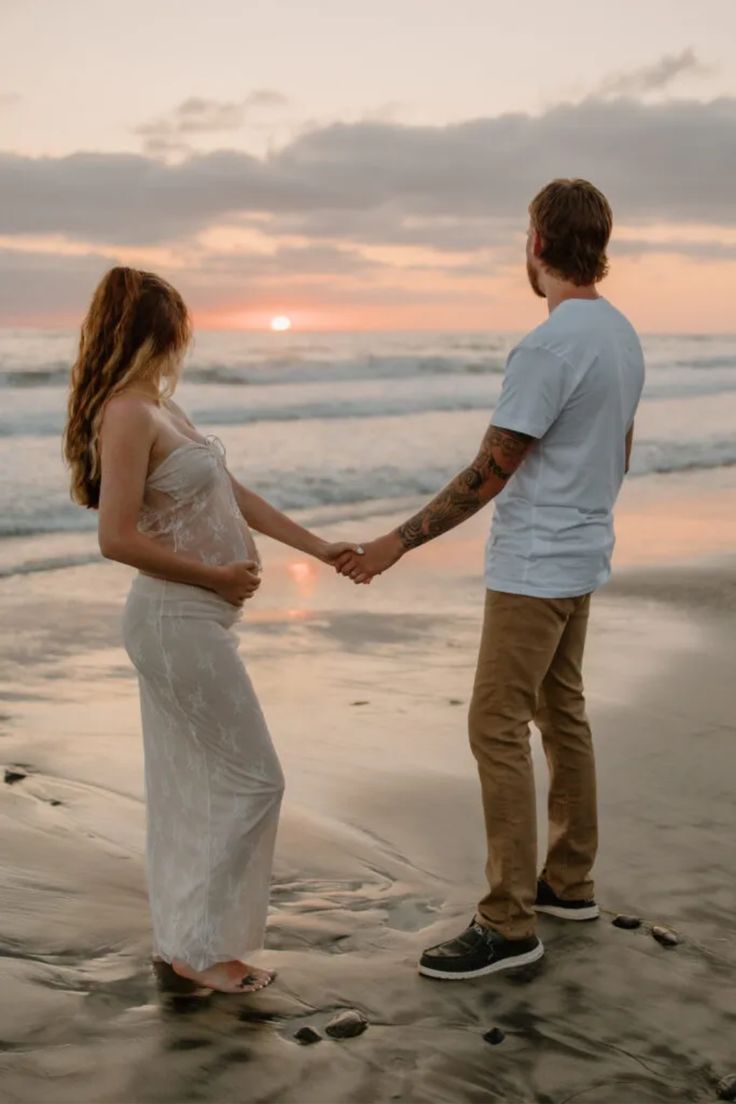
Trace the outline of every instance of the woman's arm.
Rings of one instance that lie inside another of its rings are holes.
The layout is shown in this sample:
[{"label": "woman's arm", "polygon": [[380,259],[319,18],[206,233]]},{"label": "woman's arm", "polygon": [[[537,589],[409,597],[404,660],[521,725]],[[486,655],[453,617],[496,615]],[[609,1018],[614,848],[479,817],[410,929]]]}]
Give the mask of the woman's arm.
[{"label": "woman's arm", "polygon": [[223,566],[210,566],[164,547],[138,531],[138,517],[143,497],[151,449],[155,438],[154,420],[146,403],[134,397],[124,395],[113,398],[106,409],[100,435],[101,461],[101,480],[98,535],[100,550],[106,558],[125,563],[149,574],[172,581],[191,584],[216,591],[234,604],[238,604],[255,591],[261,580],[250,570],[254,565],[235,564]]},{"label": "woman's arm", "polygon": [[[318,537],[297,523],[259,496],[245,487],[228,471],[238,508],[249,525],[258,532],[288,546],[310,555],[328,564],[333,564],[339,555],[349,551],[355,551],[357,545],[346,542],[330,543]],[[197,428],[183,409],[170,398],[167,404],[194,429]]]},{"label": "woman's arm", "polygon": [[250,526],[258,532],[288,546],[311,555],[325,563],[333,563],[336,558],[344,552],[354,550],[356,546],[347,542],[329,543],[301,526],[262,498],[242,485],[229,473],[236,500],[241,513]]}]

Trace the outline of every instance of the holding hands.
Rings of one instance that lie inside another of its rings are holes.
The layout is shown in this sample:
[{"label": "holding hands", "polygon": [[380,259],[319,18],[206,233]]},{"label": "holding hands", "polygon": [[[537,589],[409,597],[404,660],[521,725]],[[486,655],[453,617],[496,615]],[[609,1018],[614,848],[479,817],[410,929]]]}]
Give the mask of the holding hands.
[{"label": "holding hands", "polygon": [[[358,584],[369,584],[374,576],[383,572],[400,558],[406,550],[399,539],[397,533],[393,533],[363,545],[346,542],[328,543],[320,540],[308,550],[318,559]],[[261,566],[253,560],[230,563],[213,569],[212,589],[234,606],[241,606],[255,595],[261,584]]]},{"label": "holding hands", "polygon": [[370,583],[374,576],[381,574],[399,560],[406,550],[397,533],[393,532],[365,544],[348,546],[328,561],[332,563],[338,573],[350,579],[358,585]]}]

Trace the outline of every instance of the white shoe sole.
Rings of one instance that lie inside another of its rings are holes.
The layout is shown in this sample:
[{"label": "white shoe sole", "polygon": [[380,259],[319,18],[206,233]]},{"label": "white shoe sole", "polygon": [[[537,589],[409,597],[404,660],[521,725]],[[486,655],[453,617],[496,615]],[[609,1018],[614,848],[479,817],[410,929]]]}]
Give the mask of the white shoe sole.
[{"label": "white shoe sole", "polygon": [[541,959],[544,954],[544,947],[540,940],[538,946],[525,954],[498,961],[478,970],[465,972],[443,971],[424,966],[420,964],[418,968],[420,974],[431,978],[443,980],[467,980],[487,975],[507,969],[528,965]]},{"label": "white shoe sole", "polygon": [[561,919],[573,921],[587,921],[599,918],[600,914],[600,909],[597,904],[586,908],[572,909],[551,905],[535,906],[535,911],[541,913],[553,916]]}]

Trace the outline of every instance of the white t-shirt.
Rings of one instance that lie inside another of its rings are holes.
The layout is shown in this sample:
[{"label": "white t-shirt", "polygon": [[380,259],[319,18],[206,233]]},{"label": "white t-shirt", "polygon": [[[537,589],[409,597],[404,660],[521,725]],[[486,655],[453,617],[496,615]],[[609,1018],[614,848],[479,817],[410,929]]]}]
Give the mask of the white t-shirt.
[{"label": "white t-shirt", "polygon": [[609,578],[614,539],[612,511],[625,473],[625,437],[633,422],[644,382],[644,362],[640,342],[630,322],[603,297],[594,300],[568,299],[556,307],[547,320],[521,341],[508,357],[501,396],[493,414],[492,424],[538,438],[504,490],[497,496],[486,558],[486,584],[489,589],[541,597],[572,597],[592,592]]}]

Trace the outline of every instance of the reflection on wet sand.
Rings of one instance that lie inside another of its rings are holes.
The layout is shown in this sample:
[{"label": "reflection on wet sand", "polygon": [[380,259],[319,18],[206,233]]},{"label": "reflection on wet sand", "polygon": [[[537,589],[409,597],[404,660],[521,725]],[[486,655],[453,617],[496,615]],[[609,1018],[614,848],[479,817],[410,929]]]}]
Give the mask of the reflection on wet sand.
[{"label": "reflection on wet sand", "polygon": [[[732,1072],[734,936],[732,781],[735,743],[731,692],[736,587],[731,569],[680,564],[624,570],[595,603],[587,673],[601,781],[602,849],[597,874],[603,917],[590,925],[541,920],[546,959],[519,973],[464,984],[433,982],[415,973],[416,955],[467,918],[482,887],[484,838],[474,765],[466,745],[465,716],[479,629],[480,524],[416,556],[372,587],[351,589],[321,568],[265,546],[264,587],[240,627],[242,646],[287,772],[287,799],[280,833],[266,949],[255,960],[279,970],[274,986],[255,996],[173,992],[166,970],[152,970],[145,887],[141,756],[135,685],[116,635],[127,572],[108,565],[89,565],[2,583],[6,622],[14,631],[4,642],[0,761],[11,777],[0,785],[3,985],[0,1020],[2,1094],[15,1104],[119,1104],[193,1101],[304,1104],[477,1101],[612,1104],[714,1099],[717,1079]],[[325,1027],[344,1008],[364,1014],[370,1026],[356,1038],[332,1039]],[[622,516],[620,549],[635,562],[637,541]],[[677,946],[662,946],[651,934],[655,924],[677,932]],[[641,927],[627,931],[611,924],[618,912],[641,917]],[[632,519],[647,513],[645,486],[629,506]],[[542,812],[545,767],[534,742]],[[320,1039],[302,1046],[294,1036],[306,1027]],[[671,541],[670,529],[653,527],[651,540]],[[347,527],[335,536],[365,539]]]}]

